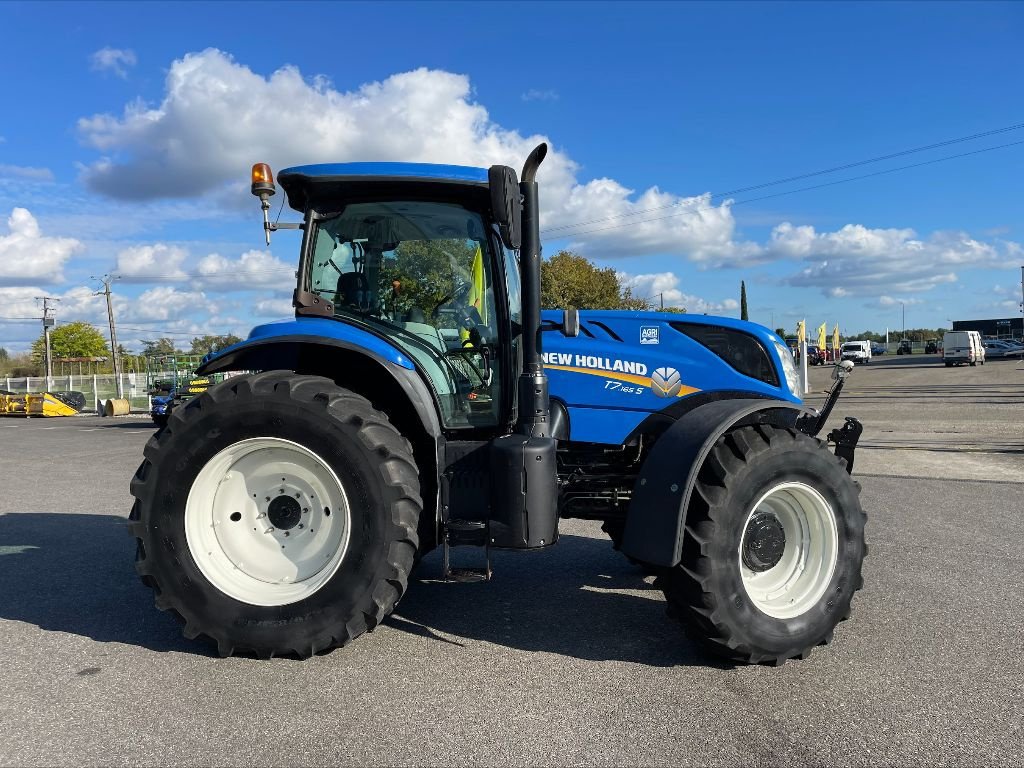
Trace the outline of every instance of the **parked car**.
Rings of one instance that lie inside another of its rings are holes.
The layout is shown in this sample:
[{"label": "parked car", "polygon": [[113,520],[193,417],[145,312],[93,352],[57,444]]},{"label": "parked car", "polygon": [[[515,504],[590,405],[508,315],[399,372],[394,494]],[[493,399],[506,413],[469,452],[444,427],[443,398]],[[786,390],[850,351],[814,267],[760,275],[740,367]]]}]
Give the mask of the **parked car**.
[{"label": "parked car", "polygon": [[807,358],[808,365],[822,365],[827,361],[826,352],[816,345],[808,345],[807,349],[808,359]]},{"label": "parked car", "polygon": [[926,354],[937,354],[939,349],[938,341],[934,339],[931,339],[926,342],[925,351]]},{"label": "parked car", "polygon": [[986,357],[996,358],[1015,357],[1019,357],[1024,356],[1024,347],[1015,343],[1010,341],[985,339],[982,343],[985,350]]},{"label": "parked car", "polygon": [[943,338],[943,362],[946,367],[957,366],[967,363],[971,366],[985,363],[986,352],[979,331],[948,331]]},{"label": "parked car", "polygon": [[912,342],[908,339],[904,339],[899,342],[897,350],[897,355],[909,355],[913,353]]},{"label": "parked car", "polygon": [[872,356],[878,356],[886,354],[886,347],[884,344],[873,342],[871,345],[871,350]]}]

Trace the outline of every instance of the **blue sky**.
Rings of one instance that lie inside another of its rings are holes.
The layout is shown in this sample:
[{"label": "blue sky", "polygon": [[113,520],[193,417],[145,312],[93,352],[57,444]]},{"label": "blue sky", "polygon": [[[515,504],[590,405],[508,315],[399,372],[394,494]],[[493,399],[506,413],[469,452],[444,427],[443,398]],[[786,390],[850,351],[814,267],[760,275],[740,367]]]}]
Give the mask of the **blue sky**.
[{"label": "blue sky", "polygon": [[1024,233],[1020,215],[1024,144],[862,180],[750,202],[746,199],[1023,140],[1022,129],[728,198],[706,196],[1024,122],[1024,64],[1019,54],[1024,8],[1018,4],[669,4],[200,4],[3,3],[0,10],[8,72],[0,87],[0,347],[23,350],[38,333],[38,324],[18,319],[38,315],[35,295],[59,296],[58,319],[104,322],[104,310],[89,276],[112,271],[127,346],[165,334],[243,333],[253,324],[286,315],[297,240],[281,232],[269,252],[263,247],[257,205],[247,193],[248,165],[377,159],[519,165],[535,138],[546,137],[556,150],[541,174],[547,254],[567,245],[617,271],[639,296],[659,293],[690,310],[737,315],[740,279],[747,280],[752,320],[790,327],[798,320],[839,322],[845,332],[899,327],[903,302],[909,326],[942,326],[949,318],[1002,317],[1018,312]]}]

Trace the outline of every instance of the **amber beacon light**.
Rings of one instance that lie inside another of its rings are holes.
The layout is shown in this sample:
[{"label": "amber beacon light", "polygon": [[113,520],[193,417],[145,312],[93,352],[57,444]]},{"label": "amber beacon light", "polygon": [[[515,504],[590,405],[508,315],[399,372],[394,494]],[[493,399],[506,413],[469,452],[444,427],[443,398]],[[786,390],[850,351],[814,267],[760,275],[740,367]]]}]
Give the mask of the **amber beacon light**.
[{"label": "amber beacon light", "polygon": [[272,172],[268,164],[264,163],[257,163],[252,166],[251,181],[252,179],[251,190],[253,195],[261,197],[265,194],[271,196],[275,194],[276,190]]},{"label": "amber beacon light", "polygon": [[251,179],[251,193],[260,198],[264,221],[264,226],[267,245],[270,245],[270,236],[271,226],[269,220],[269,197],[275,194],[276,190],[271,169],[267,163],[257,163],[252,166]]}]

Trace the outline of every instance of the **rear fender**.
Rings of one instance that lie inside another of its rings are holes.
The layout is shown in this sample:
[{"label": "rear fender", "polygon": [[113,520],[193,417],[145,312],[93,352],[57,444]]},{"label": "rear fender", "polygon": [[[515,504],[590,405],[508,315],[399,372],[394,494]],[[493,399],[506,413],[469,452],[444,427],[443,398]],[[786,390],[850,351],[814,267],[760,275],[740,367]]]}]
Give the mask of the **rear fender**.
[{"label": "rear fender", "polygon": [[[345,365],[348,381],[362,376],[371,379],[384,372],[399,387],[408,399],[425,431],[432,437],[440,437],[441,429],[433,396],[415,369],[356,344],[335,338],[290,335],[254,339],[234,345],[203,364],[196,370],[199,375],[228,371],[292,370],[300,373],[324,375],[339,381],[340,360],[356,366]],[[375,401],[374,393],[346,382],[347,387]]]},{"label": "rear fender", "polygon": [[721,399],[707,403],[685,413],[658,438],[643,465],[635,485],[627,517],[621,551],[637,560],[659,566],[671,567],[680,563],[689,500],[700,469],[718,439],[732,428],[744,424],[770,424],[780,426],[793,426],[798,415],[811,410],[799,404],[781,400],[749,399]]}]

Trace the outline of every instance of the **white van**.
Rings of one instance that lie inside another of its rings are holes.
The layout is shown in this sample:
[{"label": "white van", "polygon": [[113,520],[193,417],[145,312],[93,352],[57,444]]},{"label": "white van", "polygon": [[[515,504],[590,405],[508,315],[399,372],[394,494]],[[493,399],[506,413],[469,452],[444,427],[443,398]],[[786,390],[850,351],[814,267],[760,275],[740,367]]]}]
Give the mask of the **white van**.
[{"label": "white van", "polygon": [[979,363],[985,365],[985,351],[979,331],[947,331],[943,338],[943,363],[948,367],[965,363],[974,366]]},{"label": "white van", "polygon": [[872,357],[871,342],[863,340],[851,341],[843,343],[840,349],[841,360],[849,360],[855,363],[862,363],[866,364],[871,362]]}]

